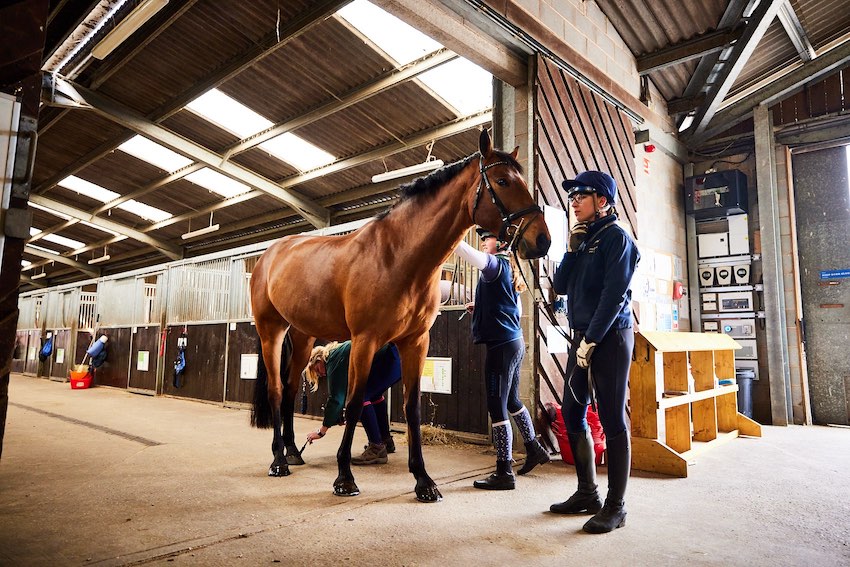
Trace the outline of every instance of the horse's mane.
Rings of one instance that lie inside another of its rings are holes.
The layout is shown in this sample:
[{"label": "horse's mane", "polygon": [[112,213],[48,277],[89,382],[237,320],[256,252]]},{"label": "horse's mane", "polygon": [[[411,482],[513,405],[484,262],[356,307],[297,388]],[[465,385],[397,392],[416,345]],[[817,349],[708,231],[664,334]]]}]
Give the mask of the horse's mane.
[{"label": "horse's mane", "polygon": [[[400,198],[397,204],[422,196],[430,196],[435,194],[437,190],[453,178],[473,160],[478,158],[480,154],[477,152],[469,156],[444,166],[426,176],[418,178],[408,183],[399,186],[398,190]],[[510,153],[494,150],[494,152],[501,160],[505,161],[519,172],[523,173],[523,168]],[[377,219],[381,219],[391,212],[392,207],[377,215]]]}]

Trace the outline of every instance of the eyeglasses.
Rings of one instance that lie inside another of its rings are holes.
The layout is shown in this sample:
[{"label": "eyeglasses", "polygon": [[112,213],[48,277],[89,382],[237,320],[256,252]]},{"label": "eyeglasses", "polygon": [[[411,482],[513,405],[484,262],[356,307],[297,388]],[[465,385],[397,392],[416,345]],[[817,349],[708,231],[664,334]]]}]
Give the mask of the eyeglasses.
[{"label": "eyeglasses", "polygon": [[569,203],[580,203],[586,198],[590,196],[590,193],[574,193],[568,197]]}]

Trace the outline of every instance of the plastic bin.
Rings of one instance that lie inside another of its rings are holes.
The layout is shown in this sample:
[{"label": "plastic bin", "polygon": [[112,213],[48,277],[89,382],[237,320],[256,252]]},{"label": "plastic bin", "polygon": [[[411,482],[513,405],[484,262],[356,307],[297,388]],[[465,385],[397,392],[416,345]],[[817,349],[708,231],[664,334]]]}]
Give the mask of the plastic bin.
[{"label": "plastic bin", "polygon": [[752,419],[753,408],[752,391],[753,381],[755,377],[755,372],[751,370],[744,369],[740,370],[736,370],[736,380],[739,388],[737,398],[738,412]]},{"label": "plastic bin", "polygon": [[70,373],[70,383],[72,389],[86,389],[91,387],[92,377],[88,370],[82,371],[72,371]]}]

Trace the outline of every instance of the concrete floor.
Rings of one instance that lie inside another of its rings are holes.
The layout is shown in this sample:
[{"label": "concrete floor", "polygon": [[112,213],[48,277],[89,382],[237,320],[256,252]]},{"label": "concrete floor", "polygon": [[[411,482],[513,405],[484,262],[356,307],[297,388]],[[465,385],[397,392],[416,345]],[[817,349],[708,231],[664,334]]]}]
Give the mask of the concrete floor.
[{"label": "concrete floor", "polygon": [[[543,466],[518,480],[518,490],[492,493],[472,489],[471,481],[492,470],[493,457],[484,446],[425,447],[426,465],[445,497],[441,504],[420,504],[414,500],[403,440],[387,466],[354,468],[361,496],[338,498],[330,491],[336,472],[335,454],[341,434],[340,427],[304,451],[307,462],[287,478],[268,478],[271,433],[249,428],[248,412],[174,399],[141,396],[106,388],[72,391],[68,385],[13,374],[4,448],[0,469],[0,565],[272,565],[526,565],[850,565],[850,429],[812,427],[764,428],[763,439],[737,439],[703,455],[686,480],[634,472],[627,496],[628,526],[607,535],[591,536],[579,531],[586,518],[550,515],[548,505],[569,495],[575,484],[574,469],[560,462]],[[297,439],[301,440],[317,421],[297,418]],[[359,448],[366,438],[359,430],[354,445]]]}]

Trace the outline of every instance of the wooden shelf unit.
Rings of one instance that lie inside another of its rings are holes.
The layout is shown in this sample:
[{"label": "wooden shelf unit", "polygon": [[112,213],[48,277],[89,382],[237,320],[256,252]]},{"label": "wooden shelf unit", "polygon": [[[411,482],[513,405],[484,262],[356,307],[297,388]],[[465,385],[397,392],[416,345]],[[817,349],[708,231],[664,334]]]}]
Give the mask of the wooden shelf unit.
[{"label": "wooden shelf unit", "polygon": [[[645,332],[636,334],[634,356],[630,376],[630,396],[632,439],[632,465],[635,469],[687,477],[689,463],[697,454],[742,435],[761,437],[761,425],[737,411],[737,384],[718,386],[718,380],[735,379],[734,350],[741,348],[730,336],[718,333]],[[693,391],[689,387],[688,365],[690,361]],[[659,438],[663,429],[664,439]]]}]

